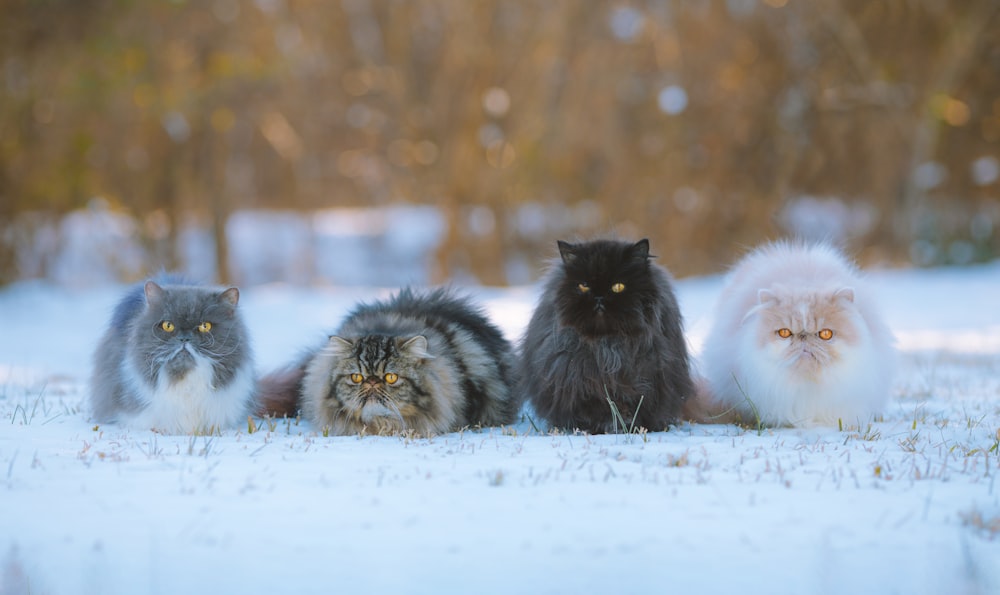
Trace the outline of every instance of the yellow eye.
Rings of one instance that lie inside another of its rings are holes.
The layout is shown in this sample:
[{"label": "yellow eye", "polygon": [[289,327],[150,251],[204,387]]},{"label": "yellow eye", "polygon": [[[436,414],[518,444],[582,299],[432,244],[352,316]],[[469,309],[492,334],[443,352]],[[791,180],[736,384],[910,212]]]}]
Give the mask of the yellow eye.
[{"label": "yellow eye", "polygon": [[791,337],[792,333],[791,329],[786,328],[782,328],[777,331],[776,332],[778,336],[784,339]]},{"label": "yellow eye", "polygon": [[831,329],[823,329],[819,331],[818,336],[823,340],[827,341],[832,339],[834,334]]},{"label": "yellow eye", "polygon": [[175,329],[175,325],[170,321],[163,321],[160,326],[165,331],[169,333],[172,333]]},{"label": "yellow eye", "polygon": [[391,385],[391,384],[395,384],[398,380],[398,375],[394,373],[387,373],[384,377],[385,382]]},{"label": "yellow eye", "polygon": [[611,288],[614,293],[620,293],[624,291],[626,286],[622,283],[614,283]]},{"label": "yellow eye", "polygon": [[363,380],[364,378],[362,374],[358,373],[355,373],[350,376],[351,381],[355,384],[360,384]]},{"label": "yellow eye", "polygon": [[578,286],[579,291],[582,293],[586,293],[590,291],[588,284],[584,283],[580,283]]},{"label": "yellow eye", "polygon": [[199,332],[204,333],[206,333],[210,331],[212,327],[211,323],[206,321],[202,323],[197,327]]}]

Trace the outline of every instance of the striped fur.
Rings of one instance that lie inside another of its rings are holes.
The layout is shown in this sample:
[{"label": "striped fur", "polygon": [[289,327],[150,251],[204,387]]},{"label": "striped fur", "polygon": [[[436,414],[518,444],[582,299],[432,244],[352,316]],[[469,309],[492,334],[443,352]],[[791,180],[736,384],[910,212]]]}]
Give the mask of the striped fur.
[{"label": "striped fur", "polygon": [[388,300],[358,306],[323,347],[310,352],[295,366],[278,371],[261,380],[266,413],[287,413],[299,405],[305,418],[331,435],[367,433],[390,434],[409,431],[426,436],[449,432],[471,426],[495,426],[514,422],[521,406],[510,393],[513,355],[510,343],[469,301],[442,290],[422,294],[406,289]]}]

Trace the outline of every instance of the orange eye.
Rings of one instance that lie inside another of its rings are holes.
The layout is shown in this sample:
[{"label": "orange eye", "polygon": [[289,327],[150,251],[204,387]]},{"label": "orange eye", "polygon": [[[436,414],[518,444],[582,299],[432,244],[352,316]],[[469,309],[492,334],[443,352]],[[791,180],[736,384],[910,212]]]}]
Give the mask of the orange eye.
[{"label": "orange eye", "polygon": [[175,325],[170,321],[163,321],[160,326],[165,332],[172,333],[175,329]]},{"label": "orange eye", "polygon": [[363,380],[364,378],[362,374],[358,373],[355,373],[350,376],[351,381],[355,384],[360,384]]},{"label": "orange eye", "polygon": [[588,284],[584,283],[580,283],[578,286],[579,291],[582,293],[588,293],[590,290]]},{"label": "orange eye", "polygon": [[197,327],[198,331],[202,333],[206,333],[210,331],[212,327],[211,323],[206,321],[202,323]]},{"label": "orange eye", "polygon": [[626,286],[622,283],[614,283],[611,288],[614,293],[620,293],[624,291]]},{"label": "orange eye", "polygon": [[387,373],[384,377],[385,382],[391,385],[396,383],[398,380],[398,375],[394,373]]},{"label": "orange eye", "polygon": [[823,340],[828,341],[832,339],[834,334],[831,329],[823,329],[818,332],[818,336]]},{"label": "orange eye", "polygon": [[786,328],[782,328],[775,332],[780,338],[786,339],[792,336],[792,332],[790,329]]}]

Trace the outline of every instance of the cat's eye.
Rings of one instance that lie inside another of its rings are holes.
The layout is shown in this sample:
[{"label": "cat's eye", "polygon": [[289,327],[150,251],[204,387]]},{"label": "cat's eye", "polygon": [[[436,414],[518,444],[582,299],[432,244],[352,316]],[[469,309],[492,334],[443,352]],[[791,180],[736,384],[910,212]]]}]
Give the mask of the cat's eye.
[{"label": "cat's eye", "polygon": [[353,373],[350,377],[351,381],[355,384],[360,384],[363,380],[364,378],[362,374],[358,373]]},{"label": "cat's eye", "polygon": [[613,284],[611,288],[614,293],[622,293],[625,289],[625,285],[621,282]]},{"label": "cat's eye", "polygon": [[823,340],[827,341],[832,339],[834,334],[831,329],[823,329],[818,332],[819,339],[820,338]]},{"label": "cat's eye", "polygon": [[580,283],[578,286],[579,291],[582,293],[586,293],[590,291],[589,285],[586,283]]},{"label": "cat's eye", "polygon": [[163,321],[160,326],[165,332],[172,333],[175,329],[175,325],[170,321]]},{"label": "cat's eye", "polygon": [[782,328],[775,332],[781,338],[786,339],[792,336],[792,332],[790,329],[786,328]]},{"label": "cat's eye", "polygon": [[387,373],[384,377],[385,382],[391,385],[397,382],[399,378],[397,374],[393,373]]},{"label": "cat's eye", "polygon": [[211,323],[206,321],[206,322],[201,323],[197,328],[199,332],[203,333],[207,333],[208,332],[212,329],[212,325]]}]

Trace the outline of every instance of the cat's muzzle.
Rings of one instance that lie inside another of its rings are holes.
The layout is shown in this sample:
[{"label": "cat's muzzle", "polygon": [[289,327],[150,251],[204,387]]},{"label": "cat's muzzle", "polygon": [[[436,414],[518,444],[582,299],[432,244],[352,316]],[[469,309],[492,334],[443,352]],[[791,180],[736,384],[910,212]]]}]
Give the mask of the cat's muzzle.
[{"label": "cat's muzzle", "polygon": [[175,382],[182,379],[188,372],[196,366],[196,361],[194,351],[185,345],[179,349],[165,362],[164,369]]}]

